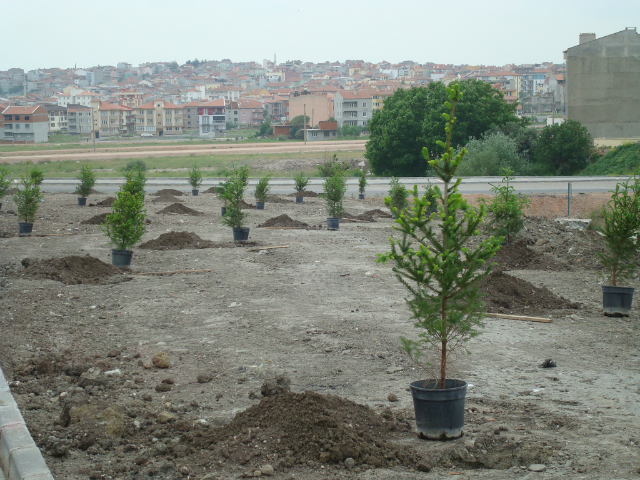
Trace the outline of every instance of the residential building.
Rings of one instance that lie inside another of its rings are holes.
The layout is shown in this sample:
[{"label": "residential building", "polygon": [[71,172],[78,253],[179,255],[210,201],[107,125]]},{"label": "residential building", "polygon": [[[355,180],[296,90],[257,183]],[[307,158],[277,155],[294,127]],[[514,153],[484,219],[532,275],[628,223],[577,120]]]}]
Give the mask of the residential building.
[{"label": "residential building", "polygon": [[566,79],[568,119],[578,121],[585,126],[593,138],[629,138],[640,137],[640,36],[634,27],[597,39],[594,34],[581,36],[581,44],[568,49],[565,53],[567,66]]},{"label": "residential building", "polygon": [[393,90],[382,90],[380,91],[371,91],[372,103],[373,110],[379,110],[383,108],[384,102],[388,97],[393,95],[395,91]]},{"label": "residential building", "polygon": [[69,104],[79,104],[85,106],[91,106],[92,100],[100,99],[100,95],[95,93],[74,89],[69,89],[71,90],[58,94],[53,97],[57,99],[58,105],[66,107]]},{"label": "residential building", "polygon": [[49,119],[49,132],[67,131],[68,126],[67,119],[67,107],[63,107],[58,105],[43,105],[43,106],[47,112]]},{"label": "residential building", "polygon": [[373,101],[371,93],[367,91],[344,91],[339,91],[334,94],[334,116],[340,129],[344,125],[365,127],[372,116],[373,108]]},{"label": "residential building", "polygon": [[68,133],[84,136],[90,135],[92,130],[92,123],[91,108],[75,104],[70,104],[67,108],[67,113]]},{"label": "residential building", "polygon": [[222,98],[229,102],[237,101],[240,97],[241,89],[237,87],[231,86],[222,86],[215,88],[206,90],[207,95],[210,100],[214,100],[220,98]]},{"label": "residential building", "polygon": [[132,108],[136,108],[144,103],[143,94],[130,89],[124,89],[113,94],[118,100],[118,104]]},{"label": "residential building", "polygon": [[135,132],[140,134],[148,132],[158,136],[171,135],[181,135],[183,132],[183,112],[182,107],[158,98],[151,102],[147,103],[140,106],[135,109]]},{"label": "residential building", "polygon": [[289,98],[289,120],[306,113],[309,118],[310,125],[315,126],[321,121],[327,121],[334,116],[334,100],[327,94],[305,94]]},{"label": "residential building", "polygon": [[183,111],[183,129],[186,133],[186,131],[194,131],[199,130],[198,119],[198,106],[203,102],[197,101],[193,101],[191,102],[182,104],[181,106]]},{"label": "residential building", "polygon": [[190,89],[183,91],[181,95],[181,101],[186,103],[198,100],[199,101],[207,100],[207,96],[205,92],[205,85],[200,85]]},{"label": "residential building", "polygon": [[197,107],[197,112],[199,132],[199,137],[207,137],[214,138],[217,136],[224,136],[226,131],[225,100],[221,99],[217,99],[202,103]]},{"label": "residential building", "polygon": [[282,123],[286,122],[289,117],[289,98],[276,95],[274,95],[272,99],[265,101],[265,108],[267,112],[267,118],[269,118],[272,123]]},{"label": "residential building", "polygon": [[132,132],[133,128],[133,109],[125,106],[94,100],[91,104],[91,113],[94,133],[97,138],[106,138],[123,135],[121,134]]},{"label": "residential building", "polygon": [[317,141],[336,140],[337,136],[338,122],[334,121],[319,121],[318,124],[318,128],[304,129],[305,141]]},{"label": "residential building", "polygon": [[0,142],[3,144],[20,144],[43,143],[48,141],[49,127],[49,121],[47,112],[41,105],[24,107],[22,106],[10,106],[4,109],[2,113],[4,124],[4,135]]},{"label": "residential building", "polygon": [[259,127],[264,120],[264,106],[260,101],[253,99],[241,98],[234,102],[230,102],[226,110],[226,122],[234,123],[242,127]]}]

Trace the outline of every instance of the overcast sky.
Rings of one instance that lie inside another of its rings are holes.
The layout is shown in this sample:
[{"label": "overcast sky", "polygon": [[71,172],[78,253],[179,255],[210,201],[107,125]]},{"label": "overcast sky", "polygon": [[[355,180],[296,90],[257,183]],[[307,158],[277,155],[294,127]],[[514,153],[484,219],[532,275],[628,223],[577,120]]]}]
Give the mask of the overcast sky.
[{"label": "overcast sky", "polygon": [[28,70],[36,68],[111,65],[124,61],[135,65],[150,61],[176,61],[181,64],[190,59],[258,61],[277,55],[278,62],[296,59],[316,62],[354,60],[398,62],[403,60],[476,65],[494,65],[551,62],[562,63],[562,51],[577,44],[580,32],[593,32],[600,37],[631,27],[640,27],[640,0],[469,0],[447,1],[417,0],[329,0],[315,1],[293,0],[191,0],[187,1],[147,0],[72,1],[68,0],[0,0],[3,40],[0,50],[0,70],[18,67]]}]

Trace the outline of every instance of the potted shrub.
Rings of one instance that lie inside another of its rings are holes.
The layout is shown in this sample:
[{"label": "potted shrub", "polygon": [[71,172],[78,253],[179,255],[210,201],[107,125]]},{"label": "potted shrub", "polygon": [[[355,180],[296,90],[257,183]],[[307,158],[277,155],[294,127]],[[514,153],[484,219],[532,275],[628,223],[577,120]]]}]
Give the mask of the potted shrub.
[{"label": "potted shrub", "polygon": [[259,180],[256,186],[254,195],[256,199],[256,209],[264,209],[264,203],[266,202],[268,194],[270,190],[269,181],[271,175],[269,174]]},{"label": "potted shrub", "polygon": [[294,176],[295,187],[296,195],[296,203],[303,203],[305,191],[307,186],[310,179],[309,177],[305,176],[302,171]]},{"label": "potted shrub", "polygon": [[78,196],[78,206],[86,206],[87,196],[91,193],[96,181],[96,176],[94,171],[87,165],[83,165],[79,174],[78,179],[80,183],[76,188],[75,192]]},{"label": "potted shrub", "polygon": [[24,235],[29,235],[32,233],[33,223],[42,197],[39,186],[36,184],[36,180],[31,177],[31,171],[21,175],[21,179],[22,189],[18,189],[13,198],[17,207],[19,222],[19,234]]},{"label": "potted shrub", "polygon": [[327,178],[324,182],[323,187],[325,194],[325,200],[327,204],[327,210],[328,216],[327,221],[327,225],[330,230],[339,230],[339,221],[344,212],[343,203],[343,199],[347,188],[346,184],[346,180],[342,173],[336,171],[332,176]]},{"label": "potted shrub", "polygon": [[491,191],[494,195],[487,207],[487,211],[492,214],[492,221],[490,226],[490,230],[493,234],[505,237],[507,244],[511,242],[524,226],[524,222],[523,209],[531,203],[526,195],[517,195],[514,188],[510,183],[513,179],[512,175],[514,171],[504,168],[500,170],[503,175],[502,185],[495,185],[491,184]]},{"label": "potted shrub", "polygon": [[7,178],[9,171],[5,168],[0,166],[0,211],[2,206],[2,201],[5,195],[11,184],[11,181]]},{"label": "potted shrub", "polygon": [[105,223],[100,225],[101,230],[109,237],[110,244],[114,246],[112,250],[112,264],[119,267],[126,267],[130,265],[133,252],[129,249],[141,239],[145,232],[145,220],[146,212],[135,174],[128,172],[124,183],[115,197],[112,207],[111,213],[107,215]]},{"label": "potted shrub", "polygon": [[359,173],[358,181],[359,195],[359,199],[362,200],[365,198],[365,189],[367,185],[367,179],[366,177],[367,173],[365,169],[362,169]]},{"label": "potted shrub", "polygon": [[200,186],[203,180],[202,172],[200,170],[197,166],[194,166],[190,172],[188,183],[192,186],[192,196],[198,196]]},{"label": "potted shrub", "polygon": [[224,204],[221,208],[221,216],[224,216],[226,214],[227,204],[227,200],[225,194],[227,188],[229,184],[229,180],[228,180],[224,182],[219,182],[219,186],[216,189],[224,203]]},{"label": "potted shrub", "polygon": [[638,233],[640,226],[640,179],[635,177],[632,185],[628,179],[625,183],[618,183],[607,205],[602,207],[604,226],[599,229],[603,235],[607,250],[603,253],[597,253],[605,270],[605,278],[610,285],[602,285],[604,315],[611,316],[629,316],[634,292],[634,288],[617,286],[619,281],[623,281],[631,277],[638,267],[636,256],[639,248]]},{"label": "potted shrub", "polygon": [[428,182],[425,187],[425,191],[424,196],[429,203],[430,204],[428,214],[437,212],[438,208],[437,203],[437,197],[435,187],[436,186]]},{"label": "potted shrub", "polygon": [[397,218],[401,212],[405,210],[408,206],[408,198],[410,193],[404,185],[401,185],[396,177],[392,177],[390,181],[390,187],[389,194],[390,202],[388,205],[394,218]]},{"label": "potted shrub", "polygon": [[232,228],[234,241],[237,242],[244,242],[248,240],[250,228],[244,226],[244,221],[247,215],[241,208],[240,204],[244,189],[242,178],[238,176],[235,176],[226,182],[225,192],[223,194],[226,204],[226,214],[221,218],[224,223]]},{"label": "potted shrub", "polygon": [[[457,84],[447,88],[449,100],[445,104],[450,112],[442,115],[446,121],[446,142],[437,142],[445,150],[439,159],[429,160],[428,150],[423,149],[423,155],[436,174],[444,183],[442,191],[436,186],[435,192],[440,212],[428,214],[430,205],[425,196],[419,197],[417,185],[413,189],[414,204],[406,211],[398,210],[394,227],[402,236],[398,239],[390,238],[391,251],[378,255],[378,262],[392,261],[394,274],[409,292],[406,301],[419,333],[416,340],[401,338],[403,349],[416,363],[428,371],[428,379],[411,382],[410,389],[413,397],[418,435],[423,438],[444,440],[461,436],[464,430],[464,404],[467,382],[447,377],[447,367],[452,353],[463,347],[465,341],[479,334],[482,323],[484,308],[479,291],[479,283],[492,269],[486,265],[499,249],[502,239],[493,237],[485,239],[474,247],[473,239],[485,217],[484,205],[477,212],[464,200],[459,192],[460,178],[454,180],[456,171],[467,152],[463,147],[457,155],[450,144],[456,104],[462,96]],[[391,208],[392,198],[387,197],[384,202]],[[436,217],[443,221],[441,225],[434,226]]]}]

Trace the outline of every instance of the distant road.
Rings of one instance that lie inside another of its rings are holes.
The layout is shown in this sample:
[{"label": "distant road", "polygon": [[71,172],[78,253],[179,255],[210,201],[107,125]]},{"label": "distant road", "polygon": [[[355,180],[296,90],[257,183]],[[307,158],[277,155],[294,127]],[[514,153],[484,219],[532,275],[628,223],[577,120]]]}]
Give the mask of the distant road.
[{"label": "distant road", "polygon": [[[628,177],[519,177],[513,182],[516,192],[531,194],[567,194],[568,184],[571,181],[573,194],[607,192],[614,189],[617,183],[624,181]],[[460,189],[462,193],[471,194],[489,193],[492,184],[500,183],[501,177],[470,177],[464,178]],[[148,178],[146,189],[149,193],[153,193],[161,189],[172,188],[186,192],[190,192],[191,188],[187,183],[187,178]],[[73,178],[66,178],[54,179],[50,178],[45,180],[42,187],[44,191],[53,192],[66,192],[70,193],[74,191],[77,180]],[[365,194],[369,197],[381,197],[387,195],[389,188],[389,178],[370,178]],[[293,192],[294,181],[290,178],[272,178],[270,182],[272,194],[288,194]],[[105,193],[115,193],[123,181],[122,177],[110,179],[98,179],[95,188],[99,191]],[[435,184],[442,184],[434,179],[422,178],[400,178],[401,183],[411,188],[415,185],[419,185],[420,189],[430,181]],[[322,192],[322,178],[312,178],[307,189],[318,193]],[[349,178],[347,183],[348,189],[347,196],[358,195],[357,178]],[[217,185],[222,179],[206,178],[200,190],[205,190],[212,186]],[[257,180],[252,179],[247,192],[252,193]]]},{"label": "distant road", "polygon": [[30,151],[0,152],[0,162],[13,163],[44,160],[51,161],[78,160],[92,160],[124,158],[159,157],[173,157],[197,155],[240,154],[267,154],[336,151],[364,151],[366,140],[349,140],[347,141],[327,141],[307,142],[306,146],[303,142],[253,143],[227,143],[196,145],[178,145],[146,146],[102,148],[98,149],[94,152],[92,148],[82,149],[48,150]]}]

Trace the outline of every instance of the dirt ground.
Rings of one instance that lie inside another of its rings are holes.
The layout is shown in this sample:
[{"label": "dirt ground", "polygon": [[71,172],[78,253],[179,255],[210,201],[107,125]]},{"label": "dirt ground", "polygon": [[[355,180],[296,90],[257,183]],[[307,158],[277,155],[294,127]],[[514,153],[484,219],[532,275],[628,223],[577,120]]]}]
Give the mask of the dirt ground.
[{"label": "dirt ground", "polygon": [[[506,247],[496,260],[502,271],[486,287],[489,311],[551,317],[553,324],[487,318],[484,334],[469,342],[470,355],[459,356],[454,376],[469,381],[465,436],[452,442],[430,442],[416,438],[409,383],[425,377],[399,349],[399,336],[416,336],[404,302],[404,292],[388,265],[375,264],[375,254],[387,250],[393,223],[375,210],[387,211],[380,200],[345,200],[350,217],[336,232],[322,228],[326,215],[322,198],[306,197],[303,204],[267,202],[263,211],[249,210],[250,247],[233,248],[231,229],[220,224],[220,201],[215,195],[181,196],[176,208],[147,195],[147,248],[135,248],[131,269],[110,269],[110,249],[98,225],[83,222],[110,210],[103,206],[78,207],[72,194],[45,195],[31,238],[18,237],[13,201],[6,198],[0,214],[0,363],[30,429],[56,479],[228,479],[259,475],[282,479],[532,479],[537,478],[618,479],[639,478],[640,454],[638,295],[630,318],[607,318],[601,314],[600,272],[594,254],[603,248],[598,234],[565,226],[548,217],[567,207],[562,197],[539,197],[530,212],[520,241]],[[583,210],[588,212],[604,201],[601,195],[580,196]],[[200,273],[165,275],[134,275],[179,270],[212,270]],[[539,368],[547,358],[556,362],[556,368]],[[529,471],[532,464],[543,464],[544,472]],[[107,195],[93,195],[90,204],[105,200]],[[194,216],[182,206],[203,214]]]}]

